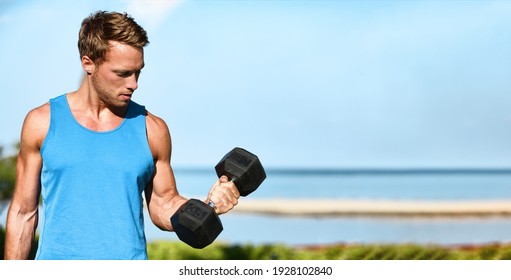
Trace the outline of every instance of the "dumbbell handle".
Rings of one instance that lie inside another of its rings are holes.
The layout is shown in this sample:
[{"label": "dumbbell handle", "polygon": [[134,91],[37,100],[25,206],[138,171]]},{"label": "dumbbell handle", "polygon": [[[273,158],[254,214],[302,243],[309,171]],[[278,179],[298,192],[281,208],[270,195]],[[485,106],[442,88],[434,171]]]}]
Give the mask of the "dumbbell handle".
[{"label": "dumbbell handle", "polygon": [[[216,209],[216,206],[214,202],[212,202],[210,198],[208,198],[208,201],[207,205],[214,209]],[[235,178],[230,179],[229,177],[229,182],[235,182],[236,178]]]}]

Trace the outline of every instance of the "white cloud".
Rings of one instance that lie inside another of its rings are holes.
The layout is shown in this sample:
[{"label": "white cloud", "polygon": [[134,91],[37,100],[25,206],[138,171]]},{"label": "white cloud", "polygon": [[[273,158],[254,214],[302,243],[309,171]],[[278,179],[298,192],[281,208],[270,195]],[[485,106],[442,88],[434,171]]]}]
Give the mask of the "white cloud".
[{"label": "white cloud", "polygon": [[133,0],[128,3],[127,12],[135,18],[135,19],[146,27],[151,28],[155,28],[159,26],[168,15],[184,2],[184,0]]}]

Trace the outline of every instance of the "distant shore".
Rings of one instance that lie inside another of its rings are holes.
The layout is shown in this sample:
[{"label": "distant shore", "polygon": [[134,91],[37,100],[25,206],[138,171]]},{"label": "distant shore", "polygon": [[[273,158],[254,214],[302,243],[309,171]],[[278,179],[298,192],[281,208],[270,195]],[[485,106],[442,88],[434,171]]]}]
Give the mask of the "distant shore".
[{"label": "distant shore", "polygon": [[[440,200],[436,201],[430,200],[390,200],[376,199],[374,200],[362,199],[264,199],[241,198],[239,204],[234,208],[233,213],[242,213],[279,216],[316,216],[320,217],[333,216],[354,216],[391,217],[486,217],[490,216],[511,217],[511,200],[450,200],[452,201]],[[9,201],[0,201],[0,217],[6,216]],[[5,221],[0,221],[1,225]]]},{"label": "distant shore", "polygon": [[232,212],[239,213],[249,213],[271,215],[296,216],[398,216],[453,217],[484,216],[511,216],[511,200],[482,200],[456,201],[390,200],[355,200],[331,199],[242,199]]}]

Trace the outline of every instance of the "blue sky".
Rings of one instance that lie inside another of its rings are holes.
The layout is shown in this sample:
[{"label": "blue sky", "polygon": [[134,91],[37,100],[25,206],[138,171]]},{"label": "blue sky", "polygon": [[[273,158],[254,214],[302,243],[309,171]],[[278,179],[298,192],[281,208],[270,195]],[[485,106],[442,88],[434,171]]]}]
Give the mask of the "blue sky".
[{"label": "blue sky", "polygon": [[511,1],[141,1],[75,1],[49,0],[45,1],[0,1],[0,76],[2,81],[0,111],[0,145],[8,146],[17,141],[24,117],[29,110],[57,95],[75,90],[78,86],[82,72],[76,45],[79,26],[83,18],[97,10],[128,11],[148,32],[150,44],[145,50],[145,67],[134,99],[165,120],[170,127],[173,143],[173,166],[213,166],[231,147],[240,146],[257,153],[266,167],[337,168],[382,167],[511,167]]}]

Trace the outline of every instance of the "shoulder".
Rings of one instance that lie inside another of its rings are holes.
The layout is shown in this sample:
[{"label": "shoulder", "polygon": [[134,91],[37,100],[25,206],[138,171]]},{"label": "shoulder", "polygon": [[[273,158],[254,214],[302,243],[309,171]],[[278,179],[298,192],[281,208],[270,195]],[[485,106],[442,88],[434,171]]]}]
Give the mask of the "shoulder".
[{"label": "shoulder", "polygon": [[169,130],[167,125],[163,119],[150,113],[151,112],[146,112],[146,125],[148,141],[152,152],[154,157],[159,157],[168,153],[170,157],[171,145],[171,139]]},{"label": "shoulder", "polygon": [[40,106],[29,111],[25,118],[24,125],[30,126],[37,125],[41,125],[45,124],[49,125],[50,121],[50,103],[48,102]]},{"label": "shoulder", "polygon": [[25,138],[27,140],[37,141],[41,144],[45,137],[49,128],[50,124],[50,106],[49,102],[40,106],[29,111],[25,118],[22,129],[22,138]]},{"label": "shoulder", "polygon": [[146,123],[148,134],[150,134],[162,137],[163,136],[168,135],[170,136],[169,130],[167,125],[163,119],[150,113],[146,111]]}]

